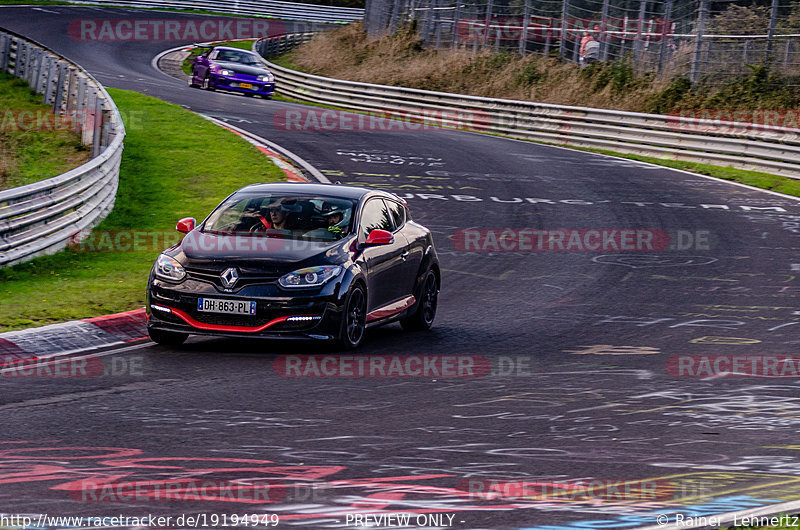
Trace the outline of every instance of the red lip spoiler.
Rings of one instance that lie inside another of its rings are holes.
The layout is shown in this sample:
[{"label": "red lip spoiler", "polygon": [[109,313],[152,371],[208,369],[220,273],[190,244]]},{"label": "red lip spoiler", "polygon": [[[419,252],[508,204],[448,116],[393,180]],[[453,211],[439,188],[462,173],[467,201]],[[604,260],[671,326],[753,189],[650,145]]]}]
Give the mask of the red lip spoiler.
[{"label": "red lip spoiler", "polygon": [[285,321],[294,316],[309,316],[307,315],[295,315],[283,316],[272,320],[263,325],[254,327],[211,324],[203,323],[198,321],[183,311],[173,308],[169,308],[171,312],[183,320],[194,328],[209,331],[223,331],[236,332],[257,333],[266,329],[274,325]]}]

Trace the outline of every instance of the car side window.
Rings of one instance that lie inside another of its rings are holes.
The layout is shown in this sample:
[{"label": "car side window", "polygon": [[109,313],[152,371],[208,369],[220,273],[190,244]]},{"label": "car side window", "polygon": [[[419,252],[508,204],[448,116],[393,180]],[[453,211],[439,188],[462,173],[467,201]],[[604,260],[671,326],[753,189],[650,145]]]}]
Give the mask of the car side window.
[{"label": "car side window", "polygon": [[391,215],[383,200],[379,199],[371,199],[365,205],[362,211],[359,227],[359,238],[365,241],[371,230],[380,229],[392,232],[394,228]]},{"label": "car side window", "polygon": [[400,203],[390,200],[384,200],[389,210],[393,222],[394,230],[400,229],[403,225],[405,221],[405,209]]}]

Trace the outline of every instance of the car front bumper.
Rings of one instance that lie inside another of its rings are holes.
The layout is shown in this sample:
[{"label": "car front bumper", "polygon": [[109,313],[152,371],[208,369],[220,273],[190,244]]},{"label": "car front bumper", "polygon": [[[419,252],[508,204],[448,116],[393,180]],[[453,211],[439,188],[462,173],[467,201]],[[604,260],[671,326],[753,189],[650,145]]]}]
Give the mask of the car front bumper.
[{"label": "car front bumper", "polygon": [[[255,285],[246,287],[235,293],[221,293],[212,286],[194,281],[187,281],[177,285],[155,279],[148,286],[146,310],[148,329],[200,335],[246,338],[331,340],[337,338],[341,323],[343,302],[338,294],[338,290],[326,285],[319,294],[286,293],[274,285],[264,286]],[[232,315],[199,311],[198,298],[209,298],[256,302],[256,315]]]},{"label": "car front bumper", "polygon": [[[242,93],[262,95],[268,96],[274,93],[275,82],[267,83],[244,79],[232,78],[221,76],[216,76],[214,83],[217,89],[226,90]],[[250,85],[251,88],[242,87],[241,84]]]}]

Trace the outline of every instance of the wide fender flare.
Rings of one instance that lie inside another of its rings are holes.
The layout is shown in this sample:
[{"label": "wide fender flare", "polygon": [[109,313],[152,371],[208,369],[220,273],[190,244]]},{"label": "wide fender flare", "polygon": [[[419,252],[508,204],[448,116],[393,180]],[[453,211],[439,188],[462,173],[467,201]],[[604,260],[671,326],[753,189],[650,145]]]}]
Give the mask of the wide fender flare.
[{"label": "wide fender flare", "polygon": [[348,267],[346,267],[336,294],[339,302],[343,303],[349,291],[356,282],[359,282],[366,287],[367,284],[364,273],[360,265],[356,264],[353,264]]},{"label": "wide fender flare", "polygon": [[413,293],[416,297],[422,288],[422,283],[428,270],[432,268],[436,270],[437,277],[439,281],[439,286],[441,289],[441,272],[438,264],[438,260],[433,245],[429,244],[426,248],[415,280]]}]

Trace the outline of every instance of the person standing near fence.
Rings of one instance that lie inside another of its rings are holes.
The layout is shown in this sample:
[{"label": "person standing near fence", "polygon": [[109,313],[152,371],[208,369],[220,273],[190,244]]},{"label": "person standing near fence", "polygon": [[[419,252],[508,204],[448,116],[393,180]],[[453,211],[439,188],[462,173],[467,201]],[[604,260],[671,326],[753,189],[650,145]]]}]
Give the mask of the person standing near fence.
[{"label": "person standing near fence", "polygon": [[579,55],[579,62],[581,67],[584,67],[598,60],[600,51],[600,44],[589,31],[584,31],[584,34],[580,44]]}]

